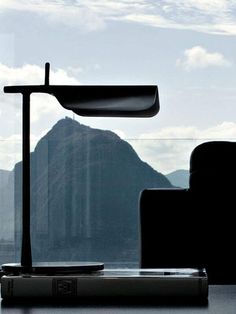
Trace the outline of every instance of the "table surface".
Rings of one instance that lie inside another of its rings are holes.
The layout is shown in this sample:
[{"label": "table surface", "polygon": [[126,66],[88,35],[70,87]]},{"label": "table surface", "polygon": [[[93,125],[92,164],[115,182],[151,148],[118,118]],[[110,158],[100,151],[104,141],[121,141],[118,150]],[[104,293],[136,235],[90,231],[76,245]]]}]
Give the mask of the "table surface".
[{"label": "table surface", "polygon": [[32,304],[25,303],[20,305],[7,303],[1,300],[0,314],[9,314],[13,313],[16,314],[21,313],[21,314],[60,313],[78,313],[82,314],[97,313],[124,313],[128,314],[135,313],[137,314],[142,313],[190,313],[202,313],[227,314],[236,313],[236,285],[214,285],[209,287],[209,296],[207,304],[165,304],[151,303],[141,304],[143,303],[136,304],[134,303],[124,304],[120,302],[110,304],[106,303],[101,304],[97,303],[89,304],[84,303],[82,304],[65,304],[31,303]]}]

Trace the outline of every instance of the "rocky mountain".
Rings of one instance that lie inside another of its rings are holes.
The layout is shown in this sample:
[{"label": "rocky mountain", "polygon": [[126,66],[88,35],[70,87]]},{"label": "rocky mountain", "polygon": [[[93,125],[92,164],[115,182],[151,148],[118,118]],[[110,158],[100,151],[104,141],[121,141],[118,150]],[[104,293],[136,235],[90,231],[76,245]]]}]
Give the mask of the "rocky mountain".
[{"label": "rocky mountain", "polygon": [[188,188],[189,186],[189,172],[188,170],[180,169],[181,170],[177,170],[166,175],[166,176],[173,186],[179,187],[182,188]]},{"label": "rocky mountain", "polygon": [[9,177],[11,173],[11,171],[5,170],[0,169],[0,190],[5,186],[8,184]]},{"label": "rocky mountain", "polygon": [[[90,128],[69,118],[61,120],[40,140],[31,156],[31,198],[33,254],[34,260],[90,259],[121,260],[131,260],[138,255],[138,203],[140,191],[145,188],[158,187],[168,187],[172,186],[166,177],[152,168],[140,159],[132,147],[125,141],[121,139],[113,132]],[[15,165],[15,177],[16,237],[19,249],[21,225],[21,180],[22,162]]]},{"label": "rocky mountain", "polygon": [[0,171],[0,220],[1,218],[0,223],[1,226],[0,231],[0,240],[13,240],[14,238],[14,176],[13,171],[1,170]]}]

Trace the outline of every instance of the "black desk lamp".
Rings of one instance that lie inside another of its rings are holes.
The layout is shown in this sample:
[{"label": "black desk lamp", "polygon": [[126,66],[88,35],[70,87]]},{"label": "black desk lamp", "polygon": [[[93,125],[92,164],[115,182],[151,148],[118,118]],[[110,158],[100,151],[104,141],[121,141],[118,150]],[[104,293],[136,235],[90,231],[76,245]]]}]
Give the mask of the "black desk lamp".
[{"label": "black desk lamp", "polygon": [[2,268],[5,273],[41,273],[45,274],[66,273],[72,273],[88,271],[94,271],[103,269],[104,264],[95,262],[66,262],[44,263],[32,263],[30,225],[30,97],[31,93],[43,93],[50,94],[56,97],[59,102],[63,107],[83,116],[116,117],[153,117],[159,110],[159,106],[158,89],[156,85],[149,86],[145,85],[139,86],[84,86],[62,85],[49,85],[49,79],[50,63],[45,63],[45,85],[4,86],[4,93],[21,93],[23,98],[22,106],[23,114],[23,171],[23,197],[22,220],[22,238],[21,263],[3,264]]}]

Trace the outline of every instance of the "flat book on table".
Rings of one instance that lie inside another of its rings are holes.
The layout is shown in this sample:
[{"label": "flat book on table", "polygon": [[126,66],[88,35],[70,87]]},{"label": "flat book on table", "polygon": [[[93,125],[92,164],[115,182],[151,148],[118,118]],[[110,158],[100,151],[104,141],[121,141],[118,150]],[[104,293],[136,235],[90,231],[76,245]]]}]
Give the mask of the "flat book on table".
[{"label": "flat book on table", "polygon": [[106,270],[89,273],[85,273],[70,275],[33,275],[29,274],[13,275],[4,275],[1,279],[1,294],[2,298],[52,297],[66,298],[71,297],[81,298],[86,297],[194,297],[207,298],[208,294],[208,281],[205,269],[113,269],[104,269]]}]

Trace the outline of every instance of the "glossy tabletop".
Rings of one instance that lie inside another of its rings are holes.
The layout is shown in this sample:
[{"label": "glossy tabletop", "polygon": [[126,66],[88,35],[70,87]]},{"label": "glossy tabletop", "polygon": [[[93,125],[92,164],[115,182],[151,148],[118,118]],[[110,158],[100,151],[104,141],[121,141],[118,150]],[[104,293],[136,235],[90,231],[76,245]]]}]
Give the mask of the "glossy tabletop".
[{"label": "glossy tabletop", "polygon": [[127,313],[125,314],[134,313],[202,313],[227,314],[236,313],[236,285],[215,285],[209,287],[209,296],[207,304],[185,304],[184,302],[178,303],[168,304],[168,302],[163,303],[153,302],[132,302],[125,303],[121,301],[105,302],[100,303],[98,302],[88,303],[90,302],[60,304],[40,302],[32,302],[20,304],[6,303],[1,300],[1,306],[0,313],[5,314],[9,313],[16,314],[20,313],[24,314],[45,313],[87,313],[85,314],[94,313]]}]

